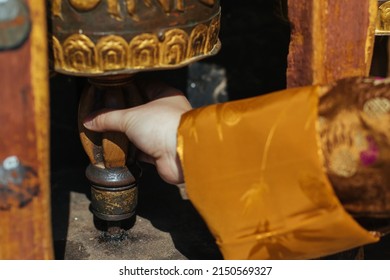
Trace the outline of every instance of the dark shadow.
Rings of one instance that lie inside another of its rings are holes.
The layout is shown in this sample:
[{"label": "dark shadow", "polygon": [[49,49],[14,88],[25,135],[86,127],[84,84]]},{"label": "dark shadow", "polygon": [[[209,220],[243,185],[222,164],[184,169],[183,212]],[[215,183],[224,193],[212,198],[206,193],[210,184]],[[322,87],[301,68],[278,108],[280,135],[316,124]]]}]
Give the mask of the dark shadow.
[{"label": "dark shadow", "polygon": [[365,259],[368,260],[390,260],[390,235],[381,238],[381,240],[377,243],[372,244],[365,246]]},{"label": "dark shadow", "polygon": [[386,218],[361,218],[356,220],[365,228],[370,231],[382,232],[381,233],[382,236],[379,242],[371,244],[364,246],[364,260],[390,260],[390,219]]},{"label": "dark shadow", "polygon": [[388,55],[388,37],[386,36],[377,36],[375,39],[374,49],[371,66],[370,73],[371,76],[382,77],[387,77],[388,75],[388,64],[389,60]]},{"label": "dark shadow", "polygon": [[215,56],[207,59],[203,62],[210,63],[215,63],[225,68],[228,82],[228,92],[230,101],[255,96],[286,88],[286,77],[287,59],[290,36],[290,26],[284,15],[287,11],[284,11],[280,0],[262,0],[260,1],[242,1],[238,3],[235,1],[221,1],[222,12],[220,38],[222,45],[221,51]]},{"label": "dark shadow", "polygon": [[51,138],[50,142],[51,160],[51,195],[52,225],[55,259],[64,259],[65,250],[69,219],[70,194],[71,190],[86,193],[90,190],[84,187],[88,185],[85,179],[84,170],[88,163],[81,145],[78,134],[77,123],[77,116],[79,95],[85,83],[84,79],[76,78],[60,75],[56,75],[50,79],[50,101],[51,117],[50,134]]},{"label": "dark shadow", "polygon": [[178,187],[164,183],[158,175],[154,167],[149,165],[143,164],[143,176],[140,181],[139,194],[139,204],[137,214],[151,221],[154,227],[170,234],[176,249],[187,258],[191,260],[200,259],[221,259],[222,256],[215,242],[206,225],[192,204],[189,200],[183,200],[179,191]]}]

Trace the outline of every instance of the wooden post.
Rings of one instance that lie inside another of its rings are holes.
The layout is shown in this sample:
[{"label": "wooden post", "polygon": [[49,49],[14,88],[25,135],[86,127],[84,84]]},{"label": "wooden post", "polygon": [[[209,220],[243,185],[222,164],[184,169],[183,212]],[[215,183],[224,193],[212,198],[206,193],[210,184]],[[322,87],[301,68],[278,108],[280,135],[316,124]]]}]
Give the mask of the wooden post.
[{"label": "wooden post", "polygon": [[[2,1],[2,5],[20,5],[19,10],[24,13],[15,18],[6,19],[6,12],[0,20],[0,98],[1,102],[0,117],[1,124],[0,129],[0,259],[53,259],[51,227],[49,180],[49,110],[46,21],[45,0]],[[2,6],[1,9],[13,9],[13,6]]]},{"label": "wooden post", "polygon": [[305,1],[297,0],[288,0],[288,14],[292,27],[291,40],[288,59],[287,80],[287,86],[291,87],[327,83],[346,77],[368,75],[372,57],[377,8],[377,0],[342,1],[336,0],[309,0]]}]

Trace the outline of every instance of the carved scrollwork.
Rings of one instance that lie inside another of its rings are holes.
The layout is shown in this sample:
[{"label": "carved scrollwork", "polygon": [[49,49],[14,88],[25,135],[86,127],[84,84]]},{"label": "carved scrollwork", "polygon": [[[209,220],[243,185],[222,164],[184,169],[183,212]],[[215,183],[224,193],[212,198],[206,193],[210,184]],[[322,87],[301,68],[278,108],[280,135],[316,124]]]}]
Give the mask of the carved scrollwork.
[{"label": "carved scrollwork", "polygon": [[194,26],[188,34],[185,30],[178,28],[168,29],[159,36],[153,33],[145,33],[134,36],[128,41],[123,37],[119,35],[109,35],[98,38],[96,43],[85,34],[73,34],[66,38],[63,43],[54,35],[52,39],[52,44],[55,62],[55,67],[57,71],[65,73],[84,74],[95,74],[104,73],[112,71],[121,72],[132,72],[138,69],[155,68],[170,68],[179,66],[188,63],[194,59],[211,54],[218,45],[219,21],[219,14],[207,24],[203,23]]},{"label": "carved scrollwork", "polygon": [[[143,0],[144,4],[147,8],[151,8],[153,6],[160,6],[163,11],[168,14],[177,11],[182,13],[185,9],[186,5],[184,0],[157,0],[154,2],[151,0]],[[86,12],[93,11],[103,0],[68,0],[70,5],[78,12]],[[120,2],[119,0],[105,0],[106,4],[106,8],[109,15],[117,20],[122,21],[123,17]],[[128,13],[133,19],[138,20],[138,16],[136,15],[137,7],[139,5],[137,0],[125,0],[126,9]],[[52,14],[59,17],[62,17],[62,5],[63,0],[52,0]],[[214,6],[217,0],[200,0],[198,1],[209,6]]]},{"label": "carved scrollwork", "polygon": [[208,29],[206,25],[202,24],[198,25],[192,30],[190,38],[190,46],[188,49],[189,53],[188,56],[191,57],[205,54],[206,52],[206,47],[208,35]]},{"label": "carved scrollwork", "polygon": [[207,52],[210,52],[218,42],[218,37],[220,29],[220,16],[216,16],[218,17],[213,18],[210,24],[208,31],[207,50]]},{"label": "carved scrollwork", "polygon": [[188,34],[184,31],[180,29],[173,29],[165,32],[165,39],[162,48],[162,55],[163,53],[162,62],[163,65],[172,65],[181,63],[185,59],[187,50],[188,40]]},{"label": "carved scrollwork", "polygon": [[65,66],[66,69],[72,72],[82,71],[89,72],[93,72],[96,68],[96,59],[95,44],[86,36],[82,34],[74,34],[65,40],[63,47]]},{"label": "carved scrollwork", "polygon": [[376,33],[378,35],[389,35],[390,33],[390,1],[379,1],[378,14],[377,24]]},{"label": "carved scrollwork", "polygon": [[159,65],[159,41],[156,35],[152,34],[141,34],[132,39],[130,43],[130,50],[129,65],[130,67],[139,68],[151,67]]},{"label": "carved scrollwork", "polygon": [[381,19],[382,25],[385,30],[390,30],[390,1],[383,3],[379,8],[379,14]]},{"label": "carved scrollwork", "polygon": [[101,1],[102,0],[69,0],[69,2],[73,8],[74,8],[79,11],[83,12],[91,10],[95,8]]},{"label": "carved scrollwork", "polygon": [[62,18],[62,0],[52,0],[52,4],[51,9],[53,16]]},{"label": "carved scrollwork", "polygon": [[52,45],[54,58],[55,66],[56,68],[60,68],[64,67],[64,57],[62,47],[58,39],[53,36],[52,39]]},{"label": "carved scrollwork", "polygon": [[129,52],[128,48],[128,44],[125,39],[119,36],[114,35],[110,35],[100,39],[96,46],[96,52],[98,60],[98,65],[100,70],[106,71],[124,69],[127,67],[128,54]]}]

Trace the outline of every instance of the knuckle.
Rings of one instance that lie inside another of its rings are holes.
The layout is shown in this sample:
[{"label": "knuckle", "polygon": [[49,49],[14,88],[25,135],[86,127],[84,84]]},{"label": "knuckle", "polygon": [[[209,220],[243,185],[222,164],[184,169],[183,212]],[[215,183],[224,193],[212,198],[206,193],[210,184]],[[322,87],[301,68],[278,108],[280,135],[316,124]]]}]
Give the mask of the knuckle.
[{"label": "knuckle", "polygon": [[106,116],[107,115],[103,114],[98,116],[95,118],[95,126],[99,129],[103,129],[105,128],[106,120]]}]

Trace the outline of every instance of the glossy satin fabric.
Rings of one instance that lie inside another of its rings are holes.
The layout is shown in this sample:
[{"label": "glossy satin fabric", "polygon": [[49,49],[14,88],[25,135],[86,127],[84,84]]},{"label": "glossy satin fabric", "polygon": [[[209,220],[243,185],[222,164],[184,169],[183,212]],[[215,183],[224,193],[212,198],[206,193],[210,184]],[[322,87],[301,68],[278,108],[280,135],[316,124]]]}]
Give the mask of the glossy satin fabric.
[{"label": "glossy satin fabric", "polygon": [[320,87],[307,87],[287,90],[259,97],[205,107],[188,112],[182,118],[178,134],[178,152],[183,166],[188,196],[204,219],[215,238],[225,259],[308,259],[327,255],[378,240],[362,228],[347,214],[338,200],[324,172],[316,129],[318,110],[318,94],[324,89]]},{"label": "glossy satin fabric", "polygon": [[321,145],[324,156],[324,163],[328,176],[337,196],[347,211],[355,217],[376,218],[390,218],[390,90],[390,79],[382,80],[368,78],[350,78],[339,81],[320,97],[319,106],[319,133],[321,140]]}]

